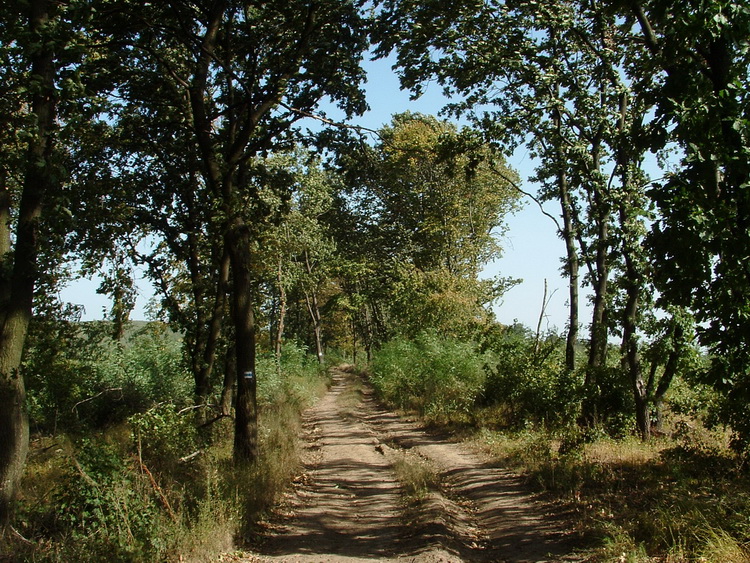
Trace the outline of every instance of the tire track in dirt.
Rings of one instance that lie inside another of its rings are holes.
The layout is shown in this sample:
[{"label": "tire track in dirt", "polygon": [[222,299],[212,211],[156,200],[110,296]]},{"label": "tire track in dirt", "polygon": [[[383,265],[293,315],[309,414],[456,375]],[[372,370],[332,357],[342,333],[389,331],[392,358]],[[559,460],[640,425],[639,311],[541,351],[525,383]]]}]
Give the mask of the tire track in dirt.
[{"label": "tire track in dirt", "polygon": [[[428,433],[380,406],[368,386],[362,386],[357,402],[350,399],[362,383],[355,375],[343,369],[333,369],[333,386],[325,397],[305,414],[305,433],[304,474],[281,518],[269,526],[260,554],[248,555],[246,562],[289,562],[404,561],[424,563],[475,561],[512,562],[572,561],[571,548],[562,523],[545,514],[541,505],[533,502],[517,477],[492,465],[464,445]],[[439,473],[442,485],[425,499],[416,518],[412,514],[407,527],[399,484],[391,465],[403,451],[422,457]]]},{"label": "tire track in dirt", "polygon": [[576,556],[572,553],[574,540],[566,531],[564,521],[546,512],[544,504],[536,501],[516,474],[498,467],[464,444],[451,441],[449,437],[433,434],[385,409],[376,401],[371,390],[366,390],[364,402],[369,403],[367,422],[384,442],[395,448],[413,452],[429,461],[439,473],[443,485],[439,493],[465,507],[475,527],[480,530],[479,545],[474,541],[460,541],[466,538],[453,538],[453,550],[458,552],[465,561],[499,561],[522,563],[532,562],[577,561]]}]

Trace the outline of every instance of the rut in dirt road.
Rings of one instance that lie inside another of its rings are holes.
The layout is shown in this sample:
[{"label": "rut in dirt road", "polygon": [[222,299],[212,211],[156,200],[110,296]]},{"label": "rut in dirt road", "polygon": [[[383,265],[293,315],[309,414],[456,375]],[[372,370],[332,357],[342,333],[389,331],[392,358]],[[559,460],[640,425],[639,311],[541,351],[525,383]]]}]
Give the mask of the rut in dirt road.
[{"label": "rut in dirt road", "polygon": [[[374,398],[371,390],[357,376],[342,369],[334,369],[332,390],[305,415],[304,477],[295,492],[283,518],[271,528],[261,548],[263,554],[249,561],[291,561],[304,562],[369,561],[460,562],[464,561],[503,562],[575,561],[570,541],[561,522],[545,514],[542,506],[532,501],[517,477],[490,464],[465,446],[430,434],[381,407]],[[405,514],[399,485],[392,467],[395,460],[404,455],[415,456],[434,467],[440,478],[441,486],[429,494],[419,507],[419,514]]]}]

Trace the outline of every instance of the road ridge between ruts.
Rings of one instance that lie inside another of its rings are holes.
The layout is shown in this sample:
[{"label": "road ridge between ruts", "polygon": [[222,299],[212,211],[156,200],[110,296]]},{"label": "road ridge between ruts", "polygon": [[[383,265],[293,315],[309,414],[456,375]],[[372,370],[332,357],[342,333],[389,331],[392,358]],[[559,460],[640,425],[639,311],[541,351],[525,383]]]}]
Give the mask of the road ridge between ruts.
[{"label": "road ridge between ruts", "polygon": [[[534,501],[517,476],[492,464],[466,445],[431,433],[381,406],[370,388],[349,367],[332,368],[332,384],[329,391],[303,418],[303,472],[275,517],[267,524],[256,552],[243,555],[240,562],[336,562],[381,561],[427,563],[576,561],[564,523],[545,512],[543,504]],[[393,469],[394,460],[405,454],[425,460],[439,475],[440,489],[431,492],[420,505],[419,514],[405,515],[400,486]]]}]

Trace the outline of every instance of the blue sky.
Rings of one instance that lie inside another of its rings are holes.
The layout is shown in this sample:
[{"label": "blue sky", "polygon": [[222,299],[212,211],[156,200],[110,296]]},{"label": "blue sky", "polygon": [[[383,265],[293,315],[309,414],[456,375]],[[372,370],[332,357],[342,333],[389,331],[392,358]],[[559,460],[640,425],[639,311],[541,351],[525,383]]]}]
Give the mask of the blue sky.
[{"label": "blue sky", "polygon": [[[491,276],[500,275],[523,279],[522,283],[510,290],[495,308],[497,319],[506,325],[517,321],[536,329],[542,304],[545,280],[547,280],[549,302],[542,328],[564,329],[567,316],[567,292],[566,281],[560,277],[560,259],[564,254],[564,243],[557,237],[554,223],[542,214],[533,202],[526,202],[523,208],[514,215],[507,218],[508,229],[501,241],[504,251],[503,257],[488,266],[484,275]],[[438,85],[430,83],[419,100],[411,100],[408,92],[401,91],[398,79],[391,68],[392,60],[366,61],[368,75],[367,96],[371,110],[365,115],[355,120],[355,124],[374,129],[390,122],[392,114],[408,111],[437,115],[447,101]],[[101,319],[109,306],[108,299],[95,293],[99,283],[95,280],[80,280],[61,292],[61,299],[85,306],[84,320]],[[533,173],[534,164],[524,150],[519,150],[509,161],[510,166],[519,172],[525,190],[534,194],[536,188],[525,180]],[[146,308],[153,292],[146,282],[140,281],[139,294],[132,320],[146,319]],[[557,208],[552,204],[545,209],[553,215],[559,215]],[[587,312],[581,311],[581,317],[585,324]],[[336,119],[335,114],[330,111],[330,117]]]}]

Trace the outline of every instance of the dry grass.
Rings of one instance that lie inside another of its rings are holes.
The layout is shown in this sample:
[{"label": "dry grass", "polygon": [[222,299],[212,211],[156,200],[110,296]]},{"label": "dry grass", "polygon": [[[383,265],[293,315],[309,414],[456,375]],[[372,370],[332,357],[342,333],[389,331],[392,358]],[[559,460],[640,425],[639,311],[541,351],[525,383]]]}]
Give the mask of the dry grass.
[{"label": "dry grass", "polygon": [[[141,450],[133,444],[131,431],[126,424],[75,444],[64,436],[34,442],[23,483],[18,524],[19,536],[8,546],[0,546],[0,560],[5,551],[14,555],[9,561],[61,561],[116,560],[160,561],[214,561],[217,553],[229,551],[237,540],[241,541],[252,533],[252,524],[264,515],[289,485],[299,466],[298,443],[301,410],[326,389],[326,377],[293,376],[273,402],[265,405],[260,415],[259,460],[252,467],[238,470],[232,462],[232,420],[224,419],[211,426],[200,447],[200,454],[186,462],[164,459],[169,452],[155,453],[153,459],[143,458],[146,468],[141,465]],[[86,448],[90,450],[87,461],[82,457]],[[172,440],[167,428],[165,436]]]},{"label": "dry grass", "polygon": [[526,476],[531,486],[546,491],[550,499],[574,517],[573,525],[579,532],[589,561],[654,561],[685,562],[690,561],[747,563],[750,538],[750,478],[727,447],[727,437],[725,431],[710,431],[690,425],[670,438],[663,437],[644,444],[633,437],[620,440],[602,439],[565,448],[566,440],[546,433],[529,431],[507,434],[482,430],[475,439],[476,443],[499,460]]},{"label": "dry grass", "polygon": [[396,451],[393,456],[393,466],[398,480],[401,484],[405,499],[406,505],[423,500],[430,492],[439,488],[440,484],[440,477],[430,462],[415,453],[407,451]]}]

